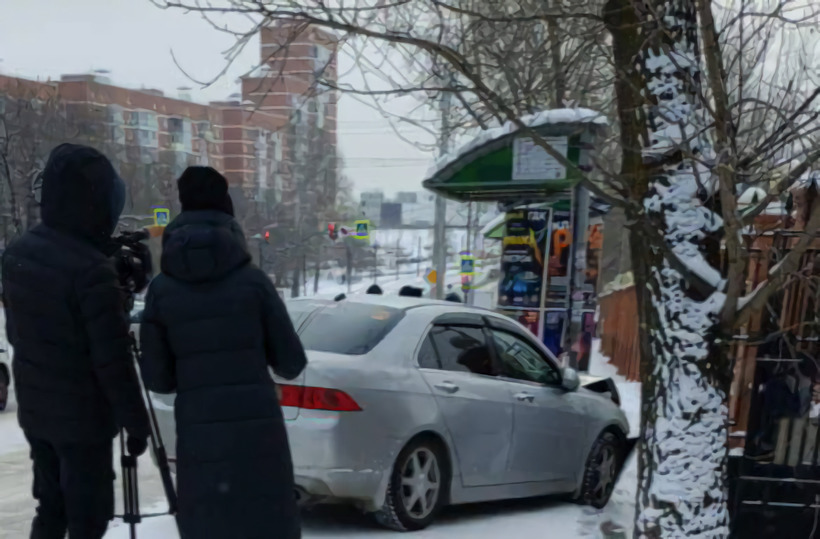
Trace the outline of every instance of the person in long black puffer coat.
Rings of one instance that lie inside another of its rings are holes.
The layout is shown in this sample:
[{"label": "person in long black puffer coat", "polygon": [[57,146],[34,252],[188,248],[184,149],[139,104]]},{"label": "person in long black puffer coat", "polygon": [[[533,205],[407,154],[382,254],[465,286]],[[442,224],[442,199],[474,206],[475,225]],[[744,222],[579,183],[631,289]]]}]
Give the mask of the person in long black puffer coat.
[{"label": "person in long black puffer coat", "polygon": [[140,331],[143,351],[141,371],[145,385],[156,393],[176,392],[178,519],[183,539],[248,539],[255,538],[296,539],[301,537],[299,513],[295,497],[292,461],[283,416],[269,369],[288,380],[297,377],[306,365],[306,356],[286,309],[269,278],[252,264],[240,226],[234,219],[226,179],[210,167],[189,167],[178,181],[182,212],[167,228],[163,237],[162,272],[149,287]]},{"label": "person in long black puffer coat", "polygon": [[131,350],[125,298],[112,257],[119,248],[111,239],[126,200],[126,186],[106,157],[91,147],[62,143],[51,152],[43,173],[41,215],[43,222],[25,233],[6,250],[3,256],[2,277],[8,340],[14,348],[13,371],[17,398],[19,423],[29,443],[33,467],[33,494],[38,504],[31,531],[31,539],[64,538],[67,532],[71,539],[101,539],[114,512],[113,438],[121,428],[126,430],[129,453],[137,456],[145,451],[150,427]]}]

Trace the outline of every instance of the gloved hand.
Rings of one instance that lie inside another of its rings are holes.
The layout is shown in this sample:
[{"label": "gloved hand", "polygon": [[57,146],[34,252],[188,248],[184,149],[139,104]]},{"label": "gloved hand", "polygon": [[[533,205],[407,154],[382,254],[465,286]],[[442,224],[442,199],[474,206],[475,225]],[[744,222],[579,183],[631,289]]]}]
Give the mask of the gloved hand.
[{"label": "gloved hand", "polygon": [[128,452],[131,456],[138,457],[145,453],[148,445],[148,441],[146,437],[138,436],[133,436],[129,434],[126,441],[126,445]]}]

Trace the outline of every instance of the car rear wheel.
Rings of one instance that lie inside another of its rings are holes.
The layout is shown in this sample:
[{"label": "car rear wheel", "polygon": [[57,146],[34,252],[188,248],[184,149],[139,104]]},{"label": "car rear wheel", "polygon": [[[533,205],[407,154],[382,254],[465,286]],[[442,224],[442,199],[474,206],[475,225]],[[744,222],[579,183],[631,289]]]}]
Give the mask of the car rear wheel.
[{"label": "car rear wheel", "polygon": [[2,364],[0,364],[0,412],[6,409],[7,403],[9,390],[10,378],[8,372]]},{"label": "car rear wheel", "polygon": [[398,531],[413,531],[423,529],[430,525],[443,507],[449,474],[443,450],[439,444],[429,439],[416,439],[406,446],[399,455],[394,465],[383,508],[375,514],[377,521],[385,527]]},{"label": "car rear wheel", "polygon": [[584,474],[583,484],[578,499],[581,503],[600,509],[606,506],[612,494],[623,460],[623,444],[616,434],[610,431],[606,431],[601,434],[593,445],[588,458]]}]

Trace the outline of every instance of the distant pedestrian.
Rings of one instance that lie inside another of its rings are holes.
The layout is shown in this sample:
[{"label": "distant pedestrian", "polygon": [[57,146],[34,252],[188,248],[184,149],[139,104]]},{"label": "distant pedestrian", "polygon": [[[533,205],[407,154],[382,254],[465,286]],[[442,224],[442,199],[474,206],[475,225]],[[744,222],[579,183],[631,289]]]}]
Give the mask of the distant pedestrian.
[{"label": "distant pedestrian", "polygon": [[376,284],[373,284],[367,289],[366,294],[378,295],[382,295],[383,291],[381,287]]},{"label": "distant pedestrian", "polygon": [[226,179],[211,167],[190,167],[178,181],[182,212],[167,228],[163,236],[162,271],[149,288],[140,331],[144,354],[141,369],[147,388],[158,393],[176,392],[178,518],[182,538],[207,539],[266,537],[297,539],[301,536],[291,457],[283,415],[269,368],[285,379],[297,378],[306,365],[305,353],[284,305],[268,276],[252,264],[242,229],[234,218]]},{"label": "distant pedestrian", "polygon": [[420,288],[407,285],[401,288],[399,292],[399,296],[410,297],[415,297],[419,298],[423,297],[423,290]]}]

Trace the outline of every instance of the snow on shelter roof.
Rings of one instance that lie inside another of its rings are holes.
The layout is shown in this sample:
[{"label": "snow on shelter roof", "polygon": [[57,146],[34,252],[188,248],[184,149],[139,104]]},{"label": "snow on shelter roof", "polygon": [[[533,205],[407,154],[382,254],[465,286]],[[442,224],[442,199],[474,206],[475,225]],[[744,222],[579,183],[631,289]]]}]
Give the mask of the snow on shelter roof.
[{"label": "snow on shelter roof", "polygon": [[[525,116],[520,118],[521,122],[531,128],[535,128],[548,125],[563,124],[591,124],[604,126],[608,124],[608,119],[601,113],[587,108],[563,108],[542,111],[532,115]],[[511,121],[507,121],[501,126],[481,131],[478,135],[455,151],[441,156],[435,162],[427,171],[426,178],[433,178],[467,154],[478,148],[498,139],[519,131],[518,126]]]}]

